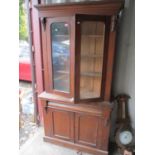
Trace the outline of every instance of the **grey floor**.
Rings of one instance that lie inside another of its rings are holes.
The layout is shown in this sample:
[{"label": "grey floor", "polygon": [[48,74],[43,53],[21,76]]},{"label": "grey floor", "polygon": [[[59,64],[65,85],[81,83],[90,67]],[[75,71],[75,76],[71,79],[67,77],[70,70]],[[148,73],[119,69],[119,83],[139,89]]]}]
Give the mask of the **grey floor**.
[{"label": "grey floor", "polygon": [[[43,138],[44,132],[42,127],[40,127],[32,138],[31,138],[20,148],[19,155],[92,155],[87,153],[81,152],[83,153],[78,153],[78,151],[70,149],[63,147],[48,143],[43,141]],[[115,152],[113,153],[109,153],[109,155],[121,155]]]},{"label": "grey floor", "polygon": [[39,128],[35,135],[30,139],[20,148],[19,155],[90,155],[92,154],[85,153],[79,154],[81,153],[77,154],[79,153],[75,150],[70,149],[62,147],[48,143],[44,142],[43,139],[44,131],[43,133],[43,128]]}]

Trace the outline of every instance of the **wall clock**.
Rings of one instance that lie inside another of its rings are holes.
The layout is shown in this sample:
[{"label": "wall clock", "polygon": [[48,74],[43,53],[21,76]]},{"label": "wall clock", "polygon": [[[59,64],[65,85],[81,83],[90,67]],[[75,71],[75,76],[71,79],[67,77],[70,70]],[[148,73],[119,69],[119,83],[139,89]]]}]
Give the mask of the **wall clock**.
[{"label": "wall clock", "polygon": [[117,96],[116,99],[118,103],[117,112],[118,112],[117,115],[117,127],[115,135],[115,140],[118,147],[124,152],[124,150],[132,151],[133,150],[134,142],[134,134],[132,126],[131,128],[130,119],[128,113],[128,105],[127,107],[128,99],[131,97],[125,94],[121,94]]}]

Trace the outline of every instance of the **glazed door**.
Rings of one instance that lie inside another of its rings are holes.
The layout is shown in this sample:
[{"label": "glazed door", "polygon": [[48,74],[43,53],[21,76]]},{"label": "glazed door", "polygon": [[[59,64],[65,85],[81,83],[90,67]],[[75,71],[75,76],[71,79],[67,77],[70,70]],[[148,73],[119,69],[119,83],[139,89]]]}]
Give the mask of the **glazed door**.
[{"label": "glazed door", "polygon": [[105,71],[107,48],[106,50],[107,30],[108,32],[107,26],[106,17],[102,16],[76,15],[76,39],[77,43],[76,50],[76,62],[77,66],[76,79],[76,83],[78,83],[76,91],[76,97],[80,100],[86,101],[89,100],[96,100],[103,99]]},{"label": "glazed door", "polygon": [[62,17],[64,18],[58,17],[60,18],[47,18],[46,28],[47,50],[46,55],[47,71],[47,76],[46,87],[47,91],[52,93],[54,94],[58,94],[67,97],[72,97],[73,95],[73,90],[74,84],[73,86],[74,80],[73,76],[74,74],[74,46],[74,27],[73,18],[71,17]]}]

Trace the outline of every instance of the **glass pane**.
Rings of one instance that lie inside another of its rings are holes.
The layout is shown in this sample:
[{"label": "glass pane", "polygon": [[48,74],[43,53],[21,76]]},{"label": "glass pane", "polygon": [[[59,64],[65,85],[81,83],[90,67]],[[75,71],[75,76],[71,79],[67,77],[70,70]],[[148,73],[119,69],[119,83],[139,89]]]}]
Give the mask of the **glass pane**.
[{"label": "glass pane", "polygon": [[53,76],[53,88],[60,91],[69,92],[70,90],[70,43],[69,28],[69,24],[64,22],[59,22],[51,24],[51,29],[52,53],[52,58]]},{"label": "glass pane", "polygon": [[100,97],[101,93],[102,70],[103,64],[104,41],[104,39],[105,27],[104,22],[96,21],[86,21],[81,23],[81,53],[80,72],[80,97],[81,99],[96,98]]}]

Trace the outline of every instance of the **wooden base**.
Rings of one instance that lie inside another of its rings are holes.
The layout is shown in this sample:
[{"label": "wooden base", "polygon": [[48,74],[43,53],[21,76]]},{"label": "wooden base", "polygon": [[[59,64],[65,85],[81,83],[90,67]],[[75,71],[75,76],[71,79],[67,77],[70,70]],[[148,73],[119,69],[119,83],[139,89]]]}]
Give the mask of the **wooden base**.
[{"label": "wooden base", "polygon": [[44,125],[45,135],[44,140],[47,142],[51,142],[51,143],[60,145],[81,151],[90,153],[94,155],[108,155],[108,140],[109,142],[110,119],[111,107],[107,105],[108,104],[104,102],[102,103],[94,103],[86,104],[82,103],[76,104],[61,104],[57,103],[49,102],[42,100],[42,104],[44,120]]},{"label": "wooden base", "polygon": [[66,147],[77,150],[83,152],[92,153],[90,154],[97,155],[108,155],[108,152],[106,151],[104,151],[90,147],[82,145],[77,144],[67,141],[62,140],[55,138],[48,137],[44,137],[44,141],[47,142],[48,142],[58,145]]}]

